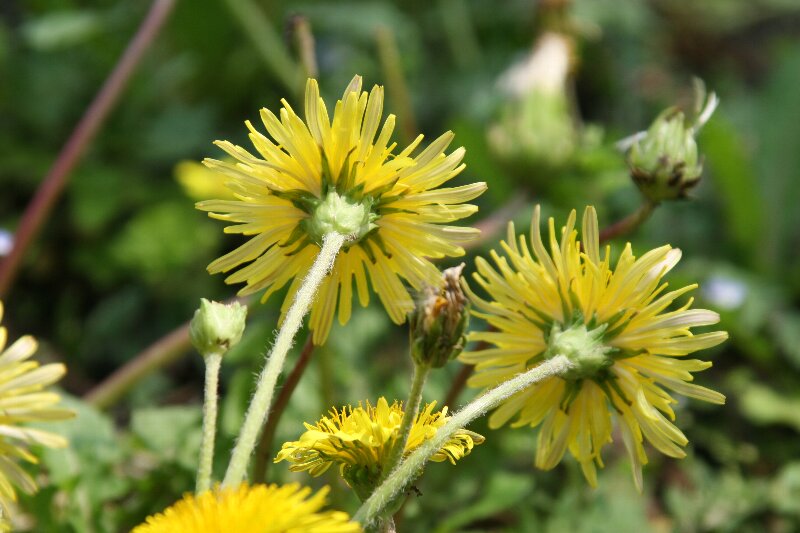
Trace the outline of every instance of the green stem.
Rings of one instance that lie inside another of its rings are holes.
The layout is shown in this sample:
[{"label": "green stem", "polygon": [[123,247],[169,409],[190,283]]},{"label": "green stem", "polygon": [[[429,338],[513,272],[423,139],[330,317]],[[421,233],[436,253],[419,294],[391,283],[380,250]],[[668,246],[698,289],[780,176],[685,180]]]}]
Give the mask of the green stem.
[{"label": "green stem", "polygon": [[228,7],[252,42],[263,61],[283,85],[296,95],[304,86],[297,64],[293,60],[280,35],[274,28],[261,7],[252,0],[226,0]]},{"label": "green stem", "polygon": [[255,452],[255,459],[253,471],[253,483],[264,483],[272,454],[272,446],[278,424],[293,394],[310,361],[315,348],[313,341],[313,335],[309,334],[306,342],[294,367],[283,382],[280,391],[268,416]]},{"label": "green stem", "polygon": [[294,338],[302,323],[303,318],[313,302],[318,288],[325,277],[332,267],[339,251],[348,238],[334,231],[325,235],[320,252],[298,291],[279,331],[259,379],[257,387],[249,406],[223,482],[223,488],[237,487],[244,479],[247,466],[266,415],[269,411],[277,380],[282,370],[286,356],[293,343]]},{"label": "green stem", "polygon": [[413,141],[417,135],[418,130],[409,89],[402,66],[402,57],[397,44],[394,31],[387,26],[378,26],[375,35],[378,55],[386,82],[387,91],[392,104],[397,110],[400,134],[406,143]]},{"label": "green stem", "polygon": [[470,422],[496,407],[511,396],[534,384],[554,376],[560,376],[574,366],[565,356],[556,356],[484,393],[448,419],[446,423],[436,432],[435,436],[421,445],[406,458],[373,493],[362,505],[352,518],[366,528],[381,518],[385,508],[417,475],[426,462],[440,449],[454,433],[467,426]]},{"label": "green stem", "polygon": [[404,406],[404,414],[398,431],[398,435],[394,442],[382,467],[382,473],[378,483],[382,483],[397,466],[402,459],[411,430],[418,414],[421,401],[423,388],[430,370],[430,366],[415,364],[413,370],[412,381],[407,400]]},{"label": "green stem", "polygon": [[218,387],[219,372],[223,355],[216,353],[205,356],[205,382],[203,412],[202,437],[199,464],[196,485],[196,493],[199,494],[210,489],[216,430]]},{"label": "green stem", "polygon": [[636,211],[625,218],[605,228],[600,232],[599,239],[601,243],[625,234],[629,233],[634,230],[649,218],[658,204],[646,199],[641,206]]},{"label": "green stem", "polygon": [[468,6],[464,0],[439,0],[437,8],[441,17],[440,24],[451,53],[458,67],[463,70],[468,70],[481,62],[481,51],[475,31],[475,27]]},{"label": "green stem", "polygon": [[293,38],[302,67],[306,78],[318,78],[318,67],[316,58],[315,43],[314,35],[311,30],[311,26],[307,18],[301,15],[297,15],[291,20],[291,25],[293,32]]}]

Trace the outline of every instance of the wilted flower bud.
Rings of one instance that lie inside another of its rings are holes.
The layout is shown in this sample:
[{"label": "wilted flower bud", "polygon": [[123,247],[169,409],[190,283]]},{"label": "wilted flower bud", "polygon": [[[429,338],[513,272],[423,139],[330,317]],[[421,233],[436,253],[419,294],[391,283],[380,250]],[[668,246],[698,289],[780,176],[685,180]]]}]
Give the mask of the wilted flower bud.
[{"label": "wilted flower bud", "polygon": [[190,336],[192,343],[201,355],[206,356],[213,354],[224,354],[239,342],[244,331],[247,312],[247,307],[237,302],[230,304],[224,304],[203,298],[199,307],[195,312],[190,324]]},{"label": "wilted flower bud", "polygon": [[442,274],[444,283],[442,287],[426,286],[420,294],[420,299],[410,321],[411,351],[415,364],[439,368],[460,354],[464,347],[465,341],[464,333],[468,324],[469,311],[467,299],[460,285],[461,273],[464,268],[463,264],[444,270]]},{"label": "wilted flower bud", "polygon": [[[694,123],[689,123],[682,112],[674,108],[666,110],[655,120],[646,133],[637,135],[629,149],[627,159],[632,178],[644,195],[654,203],[686,197],[689,190],[699,182],[702,171],[702,162],[699,156],[695,138],[700,128],[712,114],[718,102],[716,96],[712,94]],[[701,103],[704,96],[699,96]]]}]

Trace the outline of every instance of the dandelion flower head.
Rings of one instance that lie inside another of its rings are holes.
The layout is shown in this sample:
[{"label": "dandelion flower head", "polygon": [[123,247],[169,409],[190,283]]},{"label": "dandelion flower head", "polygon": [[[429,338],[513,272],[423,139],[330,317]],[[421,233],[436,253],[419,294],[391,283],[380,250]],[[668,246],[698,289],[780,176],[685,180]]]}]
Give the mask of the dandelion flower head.
[{"label": "dandelion flower head", "polygon": [[350,237],[336,259],[331,273],[323,282],[311,311],[310,324],[315,344],[322,344],[328,335],[338,303],[338,320],[343,325],[350,319],[354,284],[360,304],[366,306],[369,300],[368,280],[394,322],[400,324],[415,306],[403,280],[419,291],[424,285],[441,285],[440,273],[430,259],[464,255],[462,244],[477,236],[478,229],[448,225],[474,213],[478,207],[463,203],[475,198],[485,190],[485,183],[439,188],[462,171],[463,147],[444,154],[454,135],[448,131],[421,150],[422,135],[397,154],[391,139],[396,117],[389,115],[381,126],[384,91],[379,85],[363,93],[361,76],[354,77],[335,106],[331,120],[315,79],[308,80],[305,98],[305,122],[284,99],[279,116],[264,108],[260,116],[271,139],[246,122],[257,156],[227,141],[215,143],[233,158],[234,162],[206,159],[206,165],[228,176],[226,184],[237,199],[201,201],[197,208],[210,212],[211,217],[235,223],[224,231],[250,237],[246,243],[208,265],[211,274],[238,269],[226,278],[227,283],[246,283],[240,295],[264,291],[262,302],[289,282],[289,291],[281,310],[286,311],[320,249],[325,234],[334,231]]},{"label": "dandelion flower head", "polygon": [[[59,380],[67,371],[63,364],[51,364],[41,365],[37,362],[29,360],[37,349],[37,341],[30,336],[23,336],[6,348],[7,330],[0,326],[0,505],[3,517],[8,517],[9,504],[17,500],[16,487],[26,493],[35,493],[36,485],[32,477],[18,464],[17,459],[36,464],[39,460],[28,448],[33,445],[57,448],[68,446],[66,439],[54,433],[24,426],[29,422],[43,422],[61,420],[75,416],[72,411],[57,406],[60,400],[59,394],[44,389]],[[3,314],[3,305],[0,301],[0,321]]]},{"label": "dandelion flower head", "polygon": [[134,528],[133,533],[354,533],[362,531],[359,524],[351,521],[346,513],[337,511],[320,511],[325,504],[328,487],[324,488],[311,496],[311,489],[295,484],[281,486],[273,485],[244,485],[237,488],[206,491],[199,495],[188,494],[182,499],[161,513],[148,517],[146,522]]},{"label": "dandelion flower head", "polygon": [[661,281],[680,259],[680,251],[667,245],[652,250],[637,259],[627,244],[612,269],[609,246],[601,256],[597,217],[594,209],[588,206],[583,217],[581,242],[577,237],[575,210],[571,213],[558,241],[553,218],[549,220],[549,252],[539,235],[539,206],[534,214],[530,245],[509,226],[507,241],[500,242],[504,255],[491,251],[494,266],[478,257],[475,280],[493,299],[487,301],[470,292],[475,315],[485,319],[494,331],[471,333],[470,340],[488,342],[488,348],[462,354],[461,361],[476,365],[476,373],[468,383],[475,387],[491,387],[558,355],[565,355],[576,365],[564,377],[551,377],[511,397],[490,416],[489,425],[496,429],[515,417],[512,427],[539,426],[535,465],[549,470],[558,464],[567,450],[577,459],[589,484],[597,486],[597,466],[602,467],[601,448],[612,440],[612,416],[618,420],[623,440],[633,465],[634,482],[642,490],[642,465],[648,461],[642,442],[646,440],[669,457],[683,458],[687,437],[674,425],[673,392],[716,404],[724,403],[724,395],[692,383],[692,373],[710,367],[712,363],[684,357],[688,354],[720,344],[728,337],[723,331],[692,333],[691,328],[711,325],[720,321],[717,312],[691,308],[692,298],[671,312],[669,306],[698,285],[667,291],[668,283]]},{"label": "dandelion flower head", "polygon": [[[335,464],[340,465],[340,474],[351,486],[362,485],[368,486],[380,478],[381,468],[398,436],[403,414],[402,405],[396,401],[390,405],[382,396],[374,407],[368,401],[365,408],[360,404],[355,408],[347,406],[339,410],[334,408],[314,425],[305,423],[306,432],[301,435],[298,441],[284,443],[274,462],[286,460],[292,463],[290,471],[307,471],[313,476],[319,476]],[[447,420],[447,408],[434,412],[435,401],[423,407],[413,424],[404,452],[408,454],[434,436],[436,432]],[[454,434],[430,459],[439,462],[448,461],[452,464],[470,453],[474,446],[483,442],[484,438],[476,433],[463,429]]]}]

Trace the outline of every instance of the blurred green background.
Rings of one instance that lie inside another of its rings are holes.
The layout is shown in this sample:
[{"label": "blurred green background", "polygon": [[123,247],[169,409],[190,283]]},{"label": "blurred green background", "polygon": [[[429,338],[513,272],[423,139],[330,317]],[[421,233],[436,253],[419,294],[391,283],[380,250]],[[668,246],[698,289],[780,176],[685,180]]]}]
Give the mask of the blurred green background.
[{"label": "blurred green background", "polygon": [[[599,490],[589,489],[572,459],[545,473],[532,468],[536,431],[473,427],[489,438],[459,465],[432,464],[406,504],[399,531],[695,532],[726,531],[800,531],[800,106],[800,5],[794,0],[662,0],[486,1],[324,2],[182,0],[145,56],[121,98],[75,171],[4,302],[11,338],[30,332],[41,340],[40,359],[65,361],[70,371],[63,385],[80,417],[59,427],[73,442],[69,451],[43,451],[39,494],[22,498],[23,530],[42,532],[123,532],[192,489],[199,438],[202,361],[186,347],[176,361],[139,382],[127,396],[102,411],[79,400],[117,369],[190,317],[200,297],[226,299],[237,290],[204,272],[209,261],[240,243],[193,206],[194,199],[175,177],[178,162],[220,156],[213,139],[247,143],[244,119],[256,120],[259,107],[279,108],[281,97],[300,108],[304,73],[295,44],[299,22],[311,25],[322,91],[330,107],[354,73],[364,75],[365,85],[386,84],[388,111],[399,114],[398,142],[421,131],[429,138],[451,128],[467,151],[467,168],[455,181],[489,183],[473,223],[511,218],[526,232],[533,203],[558,218],[589,203],[597,205],[602,227],[632,212],[641,201],[614,142],[645,128],[664,107],[691,100],[692,77],[699,77],[722,98],[719,110],[698,137],[706,172],[691,201],[666,203],[637,231],[611,243],[618,250],[627,238],[638,253],[666,242],[682,249],[684,259],[671,276],[672,285],[700,282],[696,305],[719,311],[732,340],[701,357],[715,362],[697,381],[728,395],[724,408],[680,401],[678,423],[690,440],[685,461],[669,460],[650,450],[643,496],[636,494],[620,439],[606,450]],[[148,3],[93,0],[3,0],[0,13],[0,241],[12,238],[22,212],[69,134],[147,13]],[[279,426],[277,443],[293,439],[332,405],[406,397],[409,366],[406,329],[392,325],[380,305],[358,310],[346,327],[335,326],[327,345],[317,351]],[[279,297],[252,309],[246,337],[223,367],[218,474],[238,427],[253,378],[275,326]],[[509,95],[508,69],[524,60],[546,32],[557,32],[569,46],[569,74],[559,100]],[[291,473],[283,462],[270,468],[269,480],[334,485],[333,504],[352,513],[358,502],[333,475],[317,480]],[[424,399],[442,401],[461,366],[455,362],[432,376]],[[466,257],[467,270],[500,239],[492,234]],[[243,5],[256,9],[259,17],[237,16]],[[466,389],[452,409],[475,394]]]}]

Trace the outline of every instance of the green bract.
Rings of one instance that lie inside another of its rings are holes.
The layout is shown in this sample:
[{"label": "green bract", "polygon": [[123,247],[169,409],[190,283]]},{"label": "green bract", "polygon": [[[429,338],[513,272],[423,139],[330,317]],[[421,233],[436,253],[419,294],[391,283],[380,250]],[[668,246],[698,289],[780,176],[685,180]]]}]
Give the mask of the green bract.
[{"label": "green bract", "polygon": [[699,182],[702,171],[702,163],[699,159],[697,145],[695,140],[696,128],[687,124],[683,113],[670,108],[662,113],[651,126],[643,137],[632,145],[628,154],[628,162],[633,180],[645,196],[654,203],[686,197],[689,190]]},{"label": "green bract", "polygon": [[358,240],[370,231],[375,228],[374,221],[377,217],[371,210],[372,199],[367,196],[358,201],[353,201],[342,195],[332,190],[314,207],[310,218],[307,223],[307,230],[314,240],[321,243],[324,235],[334,232],[350,237],[354,240]]},{"label": "green bract", "polygon": [[590,331],[583,322],[577,322],[563,330],[559,323],[554,324],[549,336],[545,358],[549,359],[561,355],[566,356],[575,366],[564,374],[564,378],[574,380],[595,378],[601,375],[602,371],[612,366],[614,361],[610,354],[616,350],[604,344],[604,333],[607,327],[606,323]]}]

